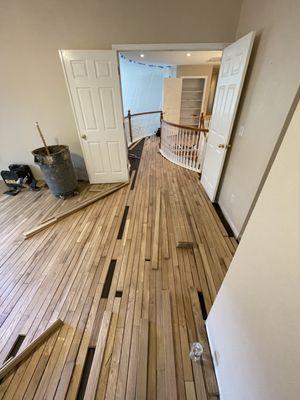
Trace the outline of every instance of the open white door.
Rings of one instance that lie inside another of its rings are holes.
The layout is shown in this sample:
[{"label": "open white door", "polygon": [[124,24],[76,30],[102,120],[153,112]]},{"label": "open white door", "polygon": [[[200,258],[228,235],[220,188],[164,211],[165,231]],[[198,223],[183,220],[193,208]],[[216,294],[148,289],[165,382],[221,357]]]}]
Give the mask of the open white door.
[{"label": "open white door", "polygon": [[220,69],[209,132],[205,156],[201,178],[201,182],[211,201],[214,201],[216,194],[229,142],[242,88],[250,56],[255,35],[255,32],[251,32],[224,49]]},{"label": "open white door", "polygon": [[121,94],[118,67],[117,54],[115,50],[61,50],[60,53],[73,109],[80,141],[89,177],[90,183],[119,182],[128,181],[127,148],[124,131]]}]

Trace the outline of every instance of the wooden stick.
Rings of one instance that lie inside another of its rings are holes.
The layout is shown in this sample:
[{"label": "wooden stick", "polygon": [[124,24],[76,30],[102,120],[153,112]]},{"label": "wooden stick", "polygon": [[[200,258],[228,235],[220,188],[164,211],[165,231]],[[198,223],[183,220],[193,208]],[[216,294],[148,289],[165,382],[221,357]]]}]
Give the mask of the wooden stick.
[{"label": "wooden stick", "polygon": [[67,211],[59,213],[47,219],[42,221],[40,225],[24,233],[24,237],[25,239],[29,238],[45,229],[59,221],[76,212],[88,206],[110,194],[129,184],[125,182],[106,191],[98,195],[92,197],[67,210]]},{"label": "wooden stick", "polygon": [[7,362],[0,369],[0,380],[15,368],[29,356],[34,352],[36,348],[42,344],[53,332],[60,328],[63,324],[62,320],[58,319],[52,324],[40,335],[32,342],[20,353]]},{"label": "wooden stick", "polygon": [[41,130],[39,126],[38,122],[35,122],[35,125],[42,140],[45,148],[46,150],[47,155],[50,156],[50,152],[46,143],[45,139]]}]

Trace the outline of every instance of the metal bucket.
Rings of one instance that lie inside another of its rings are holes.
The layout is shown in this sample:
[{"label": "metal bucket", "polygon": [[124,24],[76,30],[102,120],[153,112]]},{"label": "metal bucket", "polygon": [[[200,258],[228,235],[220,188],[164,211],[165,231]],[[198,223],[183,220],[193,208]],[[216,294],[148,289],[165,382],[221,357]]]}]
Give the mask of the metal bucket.
[{"label": "metal bucket", "polygon": [[48,156],[44,147],[33,150],[34,160],[40,167],[45,181],[53,195],[57,197],[67,197],[76,194],[78,184],[71,158],[70,152],[68,146],[62,145],[47,146],[51,155]]}]

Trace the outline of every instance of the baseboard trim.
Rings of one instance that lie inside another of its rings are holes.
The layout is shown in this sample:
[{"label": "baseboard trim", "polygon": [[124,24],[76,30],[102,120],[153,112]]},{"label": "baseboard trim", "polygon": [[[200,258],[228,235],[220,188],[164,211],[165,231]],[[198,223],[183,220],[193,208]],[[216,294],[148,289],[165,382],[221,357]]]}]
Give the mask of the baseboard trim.
[{"label": "baseboard trim", "polygon": [[218,386],[219,394],[219,398],[220,400],[224,400],[222,389],[220,381],[218,367],[216,364],[214,354],[214,347],[212,342],[211,337],[208,326],[207,322],[205,322],[206,333],[207,335],[209,346],[213,362],[214,370]]},{"label": "baseboard trim", "polygon": [[[226,221],[226,223],[230,228],[233,234],[232,236],[234,236],[238,241],[240,232],[236,227],[225,208],[219,203],[218,202],[218,206],[219,210],[221,213],[220,217],[222,221]],[[222,220],[221,214],[223,216],[223,220]],[[224,223],[225,229],[226,227]]]}]

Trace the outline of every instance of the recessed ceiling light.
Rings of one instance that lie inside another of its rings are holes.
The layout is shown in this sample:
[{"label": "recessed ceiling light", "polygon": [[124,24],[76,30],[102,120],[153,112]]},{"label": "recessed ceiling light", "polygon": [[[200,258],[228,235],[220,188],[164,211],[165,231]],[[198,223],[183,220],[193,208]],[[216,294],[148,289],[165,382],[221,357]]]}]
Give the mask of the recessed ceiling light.
[{"label": "recessed ceiling light", "polygon": [[191,53],[186,53],[186,56],[190,57],[191,55]]},{"label": "recessed ceiling light", "polygon": [[140,57],[143,58],[144,58],[144,54],[140,54]]}]

